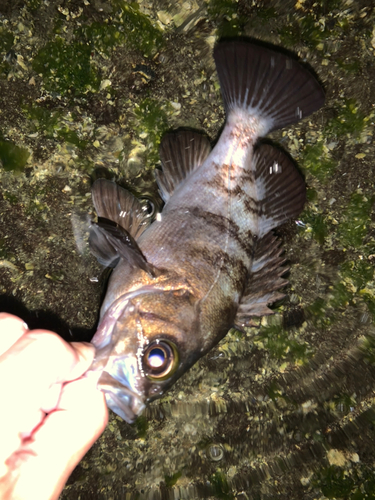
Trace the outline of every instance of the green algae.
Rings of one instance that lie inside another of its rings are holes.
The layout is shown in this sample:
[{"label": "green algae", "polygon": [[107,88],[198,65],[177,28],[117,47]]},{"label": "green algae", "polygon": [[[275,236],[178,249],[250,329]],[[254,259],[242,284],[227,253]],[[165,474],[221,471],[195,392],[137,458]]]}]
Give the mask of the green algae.
[{"label": "green algae", "polygon": [[374,317],[375,311],[375,304],[373,290],[374,268],[369,262],[359,259],[355,261],[347,261],[339,266],[339,275],[335,282],[331,285],[329,295],[324,298],[318,297],[310,304],[306,305],[304,309],[306,317],[315,327],[321,330],[325,330],[332,326],[341,317],[341,312],[346,310],[349,305],[354,306],[363,303],[367,305],[368,314]]},{"label": "green algae", "polygon": [[43,48],[39,50],[32,63],[32,67],[38,74],[42,75],[45,88],[50,91],[63,95],[70,93],[75,95],[92,91],[98,90],[100,81],[99,77],[91,63],[91,46],[82,41],[68,43],[62,37],[56,37],[56,39],[47,43]]},{"label": "green algae", "polygon": [[361,64],[359,60],[356,60],[348,62],[347,61],[340,58],[337,58],[335,62],[338,66],[340,68],[349,73],[354,74],[359,74],[359,73],[361,69]]},{"label": "green algae", "polygon": [[149,17],[140,12],[138,2],[127,2],[120,0],[113,0],[113,5],[119,9],[119,22],[118,27],[122,29],[122,37],[120,34],[120,41],[125,42],[138,50],[142,51],[146,56],[150,56],[160,49],[163,42],[163,36],[161,31],[156,24],[152,23]]},{"label": "green algae", "polygon": [[311,229],[312,235],[317,242],[321,245],[323,245],[329,233],[329,229],[326,220],[325,216],[321,213],[314,211],[310,209],[305,209],[301,216],[301,218],[305,224],[308,224]]},{"label": "green algae", "polygon": [[[329,304],[330,308],[334,311],[344,310],[347,306],[353,302],[354,294],[352,290],[348,287],[346,283],[342,282],[336,282],[332,289],[332,296],[330,300],[329,299]],[[331,314],[331,324],[336,318],[336,314]]]},{"label": "green algae", "polygon": [[4,27],[0,27],[0,76],[6,77],[10,70],[12,66],[11,62],[7,57],[8,52],[12,49],[14,42],[14,35]]},{"label": "green algae", "polygon": [[147,438],[146,437],[149,426],[148,422],[146,418],[146,417],[141,415],[136,419],[135,424],[134,424],[137,431],[138,438],[143,439]]},{"label": "green algae", "polygon": [[61,110],[52,111],[44,107],[38,105],[34,103],[32,106],[28,106],[24,108],[24,112],[29,121],[30,130],[31,134],[36,132],[40,133],[45,137],[58,140],[61,142],[66,142],[77,147],[81,151],[85,150],[89,142],[87,139],[83,139],[78,132],[68,127],[67,122],[75,120],[74,118],[64,114]]},{"label": "green algae", "polygon": [[329,327],[333,323],[334,319],[333,315],[331,311],[328,312],[329,306],[326,301],[322,297],[317,297],[312,303],[304,307],[306,317],[312,322],[314,326],[323,330]]},{"label": "green algae", "polygon": [[332,136],[337,137],[349,136],[358,138],[361,134],[370,118],[361,111],[359,105],[355,99],[345,99],[339,109],[337,109],[337,116],[329,120],[325,129],[325,133]]},{"label": "green algae", "polygon": [[319,23],[319,21],[316,16],[307,14],[299,22],[299,28],[300,38],[303,43],[307,46],[312,48],[316,48],[321,42],[325,41],[330,34],[331,34],[330,30]]},{"label": "green algae", "polygon": [[211,476],[210,481],[212,488],[214,497],[219,499],[226,500],[230,500],[234,498],[232,491],[227,479],[226,475],[220,469]]},{"label": "green algae", "polygon": [[324,141],[321,140],[312,145],[307,145],[304,150],[301,162],[301,166],[309,172],[321,182],[327,182],[330,177],[334,172],[336,164],[332,159]]},{"label": "green algae", "polygon": [[172,475],[165,475],[165,483],[167,488],[171,488],[172,487],[176,484],[178,480],[182,475],[183,474],[179,471]]},{"label": "green algae", "polygon": [[10,204],[15,205],[19,203],[19,198],[12,193],[5,191],[2,194],[4,200],[8,201]]},{"label": "green algae", "polygon": [[257,22],[259,18],[262,25],[264,25],[268,24],[271,19],[274,19],[278,17],[278,15],[276,9],[272,7],[260,7],[258,8],[257,9]]},{"label": "green algae", "polygon": [[334,499],[344,498],[350,500],[373,500],[375,497],[375,475],[372,469],[365,465],[355,464],[349,471],[342,467],[335,465],[331,465],[327,467],[322,467],[319,471],[315,472],[312,478],[311,483],[314,488],[319,488],[325,498]]},{"label": "green algae", "polygon": [[344,311],[348,306],[363,302],[367,305],[368,312],[373,316],[375,312],[375,303],[372,288],[373,288],[374,268],[370,263],[364,260],[359,259],[345,262],[339,266],[339,277],[331,287],[329,295],[324,299],[320,297],[316,298],[313,302],[305,307],[305,313],[307,318],[318,328],[322,330],[329,328],[337,321],[340,316],[340,311]]},{"label": "green algae", "polygon": [[359,259],[355,261],[351,260],[347,261],[340,265],[340,269],[341,275],[345,278],[350,280],[354,288],[358,291],[362,290],[374,277],[374,267],[371,263],[366,260]]},{"label": "green algae", "polygon": [[6,239],[2,238],[0,238],[0,260],[11,260],[13,256],[14,257],[12,253],[10,252],[6,242]]},{"label": "green algae", "polygon": [[278,30],[279,35],[283,45],[294,48],[297,45],[302,44],[315,49],[320,44],[326,40],[331,33],[331,32],[320,24],[315,14],[307,14],[290,24],[284,26]]},{"label": "green algae", "polygon": [[361,347],[364,357],[364,361],[369,364],[374,366],[375,364],[375,340],[374,336],[367,335]]},{"label": "green algae", "polygon": [[267,349],[272,357],[285,361],[302,363],[307,361],[311,356],[312,354],[307,343],[301,343],[294,339],[292,332],[286,330],[280,327],[279,321],[271,321],[272,324],[262,327],[257,335],[254,339],[254,343],[257,344],[262,343],[265,349]]},{"label": "green algae", "polygon": [[232,37],[240,35],[242,32],[245,19],[239,14],[238,3],[231,0],[210,0],[207,6],[207,12],[209,17],[217,26],[217,35],[219,38],[224,37]]},{"label": "green algae", "polygon": [[76,131],[72,130],[67,127],[65,127],[58,131],[58,137],[75,146],[80,150],[84,150],[88,144],[90,142],[89,141],[81,139]]},{"label": "green algae", "polygon": [[334,37],[339,37],[347,26],[340,17],[335,15],[335,10],[338,14],[342,8],[341,4],[341,0],[328,0],[313,3],[311,7],[307,8],[303,6],[304,2],[297,2],[295,15],[291,17],[292,21],[279,28],[278,32],[283,45],[290,47],[294,50],[297,45],[302,45],[314,49],[323,50],[326,42]]},{"label": "green algae", "polygon": [[25,5],[26,3],[27,8],[30,9],[31,12],[33,12],[37,11],[40,7],[42,3],[42,0],[26,0]]},{"label": "green algae", "polygon": [[78,30],[77,34],[93,46],[93,49],[105,55],[109,56],[115,47],[124,44],[141,52],[147,57],[149,57],[156,53],[161,47],[163,43],[163,38],[161,30],[145,15],[140,12],[137,3],[128,3],[120,1],[113,1],[113,6],[118,10],[111,22],[105,23],[95,22]]},{"label": "green algae", "polygon": [[363,241],[368,232],[369,227],[370,215],[375,198],[374,196],[370,197],[363,195],[360,191],[356,191],[351,195],[350,200],[341,217],[340,223],[337,227],[336,233],[339,243],[345,248],[357,248],[364,243]]},{"label": "green algae", "polygon": [[317,201],[318,199],[318,195],[317,191],[313,188],[309,187],[307,187],[306,192],[306,197],[307,201],[312,202]]},{"label": "green algae", "polygon": [[119,45],[120,41],[124,38],[124,34],[120,32],[118,24],[107,24],[105,23],[95,22],[87,26],[82,27],[78,32],[78,35],[81,35],[83,39],[90,40],[93,47],[98,52],[109,56],[116,45]]},{"label": "green algae", "polygon": [[[311,208],[306,208],[300,218],[308,225],[314,238],[320,245],[324,245],[328,235],[333,234],[335,239],[337,240],[341,247],[346,249],[351,248],[355,249],[363,245],[364,241],[369,229],[370,216],[375,199],[374,196],[367,197],[360,190],[353,193],[347,206],[341,212],[339,216],[339,223],[334,225],[328,223],[327,217],[322,213]],[[370,244],[366,251],[367,254],[371,253],[373,249]],[[314,193],[312,192],[309,197],[314,201]]]},{"label": "green algae", "polygon": [[26,165],[30,155],[29,151],[26,149],[18,146],[12,142],[7,140],[0,139],[0,158],[1,164],[5,171],[10,171],[19,172],[23,171]]},{"label": "green algae", "polygon": [[347,474],[345,470],[337,466],[332,465],[319,471],[314,478],[313,483],[315,487],[319,487],[322,493],[328,498],[340,498],[347,497],[352,491],[355,484],[353,478]]},{"label": "green algae", "polygon": [[48,137],[53,137],[55,132],[59,125],[59,121],[62,115],[62,111],[60,110],[52,111],[46,108],[33,103],[31,106],[26,106],[23,110],[25,114],[29,121],[29,125],[32,133],[37,132],[41,132]]},{"label": "green algae", "polygon": [[148,165],[153,166],[159,161],[159,147],[161,138],[170,127],[168,117],[168,111],[171,111],[172,107],[168,102],[164,103],[161,103],[155,99],[147,97],[138,104],[137,103],[134,112],[136,120],[133,120],[132,126],[136,132],[138,137],[140,137],[145,144],[144,160]]},{"label": "green algae", "polygon": [[4,27],[0,27],[0,56],[3,58],[6,54],[12,47],[14,43],[14,35]]}]

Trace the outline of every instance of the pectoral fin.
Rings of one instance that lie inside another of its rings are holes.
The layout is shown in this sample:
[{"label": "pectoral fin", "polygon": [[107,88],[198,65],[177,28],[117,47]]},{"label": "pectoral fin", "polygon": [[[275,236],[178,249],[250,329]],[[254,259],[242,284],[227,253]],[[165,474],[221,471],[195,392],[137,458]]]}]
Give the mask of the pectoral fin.
[{"label": "pectoral fin", "polygon": [[106,219],[100,218],[97,223],[92,223],[90,227],[89,243],[90,249],[92,253],[102,265],[109,267],[115,267],[121,258],[125,259],[133,267],[137,267],[143,270],[152,276],[155,276],[155,270],[146,260],[134,238],[122,227]]},{"label": "pectoral fin", "polygon": [[139,200],[128,191],[111,181],[104,179],[97,179],[92,186],[91,190],[93,203],[98,216],[112,221],[120,226],[136,240],[148,226],[150,221],[147,213]]}]

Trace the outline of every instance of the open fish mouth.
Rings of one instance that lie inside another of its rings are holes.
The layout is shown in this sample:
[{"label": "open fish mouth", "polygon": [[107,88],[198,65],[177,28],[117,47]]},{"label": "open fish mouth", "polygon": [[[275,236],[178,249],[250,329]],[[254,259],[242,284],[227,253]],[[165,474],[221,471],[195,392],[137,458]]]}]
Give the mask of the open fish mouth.
[{"label": "open fish mouth", "polygon": [[105,395],[107,406],[128,423],[133,423],[137,417],[142,413],[145,407],[145,396],[141,386],[143,378],[138,368],[138,362],[136,356],[131,354],[121,356],[109,356],[112,347],[110,342],[98,349],[95,357],[91,366],[85,375],[96,379],[97,389],[102,391]]},{"label": "open fish mouth", "polygon": [[98,381],[97,388],[104,392],[107,405],[112,411],[118,415],[128,423],[133,423],[137,416],[141,414],[145,408],[145,404],[140,396],[134,392],[128,387],[122,384],[107,372],[103,371]]}]

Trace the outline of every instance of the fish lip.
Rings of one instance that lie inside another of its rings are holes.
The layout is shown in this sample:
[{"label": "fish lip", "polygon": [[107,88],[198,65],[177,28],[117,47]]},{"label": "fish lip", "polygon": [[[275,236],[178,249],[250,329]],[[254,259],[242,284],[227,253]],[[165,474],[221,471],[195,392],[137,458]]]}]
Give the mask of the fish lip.
[{"label": "fish lip", "polygon": [[128,423],[133,423],[138,416],[142,413],[146,405],[142,398],[128,387],[123,385],[106,371],[104,370],[100,376],[97,385],[98,389],[104,392],[107,405],[112,411],[118,415]]}]

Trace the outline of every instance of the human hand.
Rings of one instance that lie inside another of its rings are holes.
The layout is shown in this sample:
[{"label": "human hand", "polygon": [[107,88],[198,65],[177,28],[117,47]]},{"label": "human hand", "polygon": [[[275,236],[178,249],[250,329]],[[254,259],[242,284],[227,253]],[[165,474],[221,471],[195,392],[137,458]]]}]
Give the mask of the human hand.
[{"label": "human hand", "polygon": [[81,377],[91,364],[94,356],[94,347],[85,343],[67,343],[56,334],[45,330],[37,330],[29,331],[21,319],[6,313],[0,313],[0,472],[0,499],[5,500],[56,500],[74,468],[104,430],[108,417],[104,396],[96,387],[96,381],[89,377]]}]

